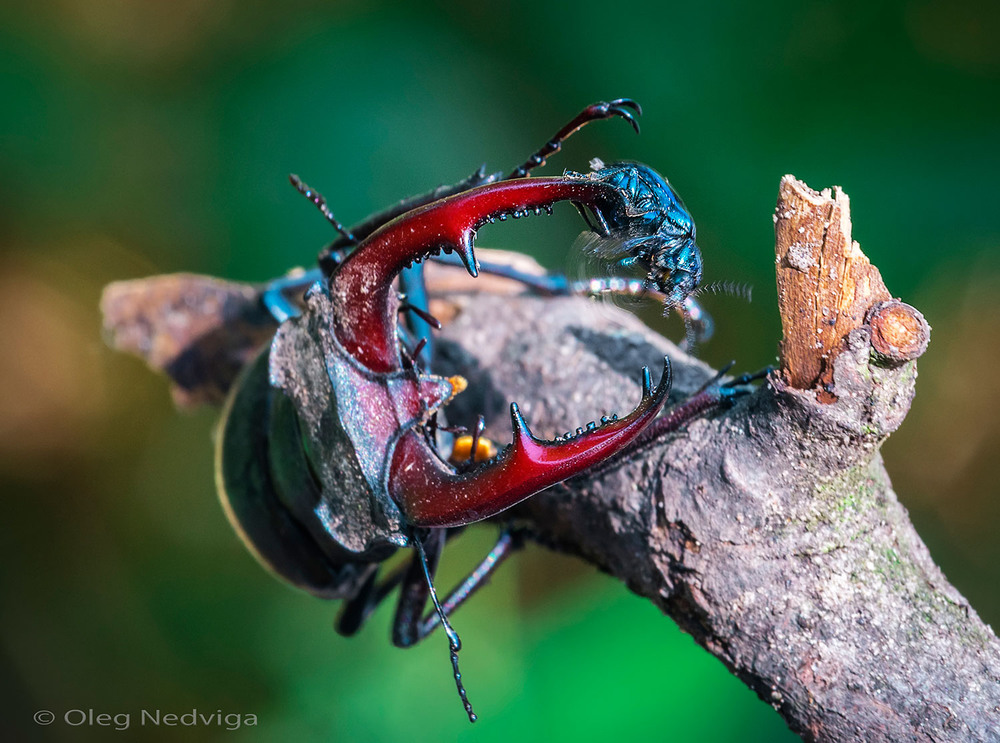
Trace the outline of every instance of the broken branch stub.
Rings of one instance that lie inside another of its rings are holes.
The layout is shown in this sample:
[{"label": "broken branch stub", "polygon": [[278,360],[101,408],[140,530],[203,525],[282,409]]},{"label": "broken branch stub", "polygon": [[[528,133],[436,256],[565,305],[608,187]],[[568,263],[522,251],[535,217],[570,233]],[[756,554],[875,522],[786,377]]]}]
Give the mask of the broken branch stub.
[{"label": "broken branch stub", "polygon": [[[806,390],[816,386],[827,387],[832,380],[832,361],[840,352],[843,340],[852,331],[864,325],[870,309],[877,303],[892,299],[879,273],[852,239],[849,198],[839,187],[816,192],[788,174],[781,181],[775,217],[778,298],[783,330],[781,346],[781,369],[790,387]],[[834,396],[826,391],[820,401],[833,402]]]}]

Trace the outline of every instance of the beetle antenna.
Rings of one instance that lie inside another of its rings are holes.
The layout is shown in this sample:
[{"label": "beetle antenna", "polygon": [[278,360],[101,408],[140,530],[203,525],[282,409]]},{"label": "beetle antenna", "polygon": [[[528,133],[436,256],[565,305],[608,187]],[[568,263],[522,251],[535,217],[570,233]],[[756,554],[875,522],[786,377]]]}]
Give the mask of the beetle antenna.
[{"label": "beetle antenna", "polygon": [[453,668],[453,673],[458,693],[471,723],[478,719],[469,700],[464,686],[459,668],[458,653],[461,649],[461,641],[457,633],[451,625],[439,601],[428,566],[427,559],[422,541],[417,535],[413,541],[418,555],[434,606],[449,641],[450,656]]},{"label": "beetle antenna", "polygon": [[696,294],[708,293],[713,294],[724,294],[742,299],[749,303],[752,302],[752,285],[746,282],[726,281],[718,281],[701,287],[697,290]]},{"label": "beetle antenna", "polygon": [[289,174],[289,180],[293,187],[301,194],[311,201],[320,211],[327,220],[341,236],[352,244],[357,244],[358,241],[352,233],[340,223],[329,208],[325,199],[321,194],[310,187],[306,184],[295,174]]}]

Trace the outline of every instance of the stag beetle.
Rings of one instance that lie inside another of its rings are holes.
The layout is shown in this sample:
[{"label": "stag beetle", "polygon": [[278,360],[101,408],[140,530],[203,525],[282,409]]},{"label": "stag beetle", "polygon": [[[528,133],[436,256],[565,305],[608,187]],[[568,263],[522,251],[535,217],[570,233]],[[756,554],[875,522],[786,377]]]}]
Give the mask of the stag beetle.
[{"label": "stag beetle", "polygon": [[[700,393],[651,426],[667,399],[671,378],[668,358],[657,386],[643,368],[641,401],[629,415],[608,417],[552,442],[535,438],[514,402],[509,406],[514,441],[492,456],[482,454],[482,417],[473,433],[448,428],[437,416],[441,408],[467,385],[464,379],[429,374],[430,326],[439,325],[422,307],[420,261],[460,262],[474,278],[482,269],[520,280],[536,291],[551,294],[611,291],[654,294],[686,316],[698,308],[691,300],[702,275],[692,218],[665,179],[644,164],[592,162],[593,173],[530,178],[575,130],[594,120],[620,116],[638,130],[639,105],[627,98],[589,105],[520,166],[505,176],[480,169],[466,180],[408,199],[348,230],[334,216],[323,197],[293,175],[291,184],[318,207],[340,236],[321,252],[317,268],[254,288],[184,275],[109,286],[102,303],[115,345],[141,353],[168,372],[177,384],[228,391],[217,438],[216,478],[221,501],[234,528],[260,562],[283,579],[321,598],[346,600],[335,627],[350,636],[397,585],[401,588],[391,638],[398,647],[413,645],[440,624],[448,636],[455,682],[470,720],[476,719],[458,670],[459,639],[448,618],[522,542],[524,535],[508,528],[480,565],[442,601],[432,581],[446,537],[465,525],[492,517],[531,495],[617,456],[656,432],[671,431],[726,397],[717,390]],[[536,276],[477,261],[472,245],[478,228],[488,223],[547,211],[558,201],[573,202],[594,234],[616,247],[622,265],[640,265],[648,275],[640,281],[612,278],[576,285],[561,276]],[[149,307],[157,303],[192,316],[190,329],[172,340],[178,351],[165,359],[151,359],[150,342],[129,341],[131,329],[163,326],[169,311]],[[381,563],[400,547],[412,547],[416,553],[408,564],[379,581]],[[464,434],[449,459],[441,430]],[[408,312],[404,329],[396,321],[400,311]],[[428,596],[435,609],[424,616]]]}]

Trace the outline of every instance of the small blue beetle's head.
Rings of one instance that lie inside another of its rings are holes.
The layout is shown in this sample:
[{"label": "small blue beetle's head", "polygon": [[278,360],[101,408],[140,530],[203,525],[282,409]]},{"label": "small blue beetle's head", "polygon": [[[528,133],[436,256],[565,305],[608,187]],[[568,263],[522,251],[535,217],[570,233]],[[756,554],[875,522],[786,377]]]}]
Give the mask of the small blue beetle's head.
[{"label": "small blue beetle's head", "polygon": [[652,255],[649,277],[667,297],[666,304],[668,308],[681,306],[685,299],[696,293],[702,278],[702,259],[700,251],[693,239],[683,239],[675,242],[670,241]]}]

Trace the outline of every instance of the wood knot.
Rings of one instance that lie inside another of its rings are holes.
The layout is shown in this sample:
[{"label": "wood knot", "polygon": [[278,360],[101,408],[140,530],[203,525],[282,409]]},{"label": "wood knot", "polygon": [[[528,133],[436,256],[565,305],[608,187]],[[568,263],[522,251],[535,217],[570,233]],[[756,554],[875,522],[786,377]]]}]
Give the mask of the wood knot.
[{"label": "wood knot", "polygon": [[918,358],[925,352],[929,342],[930,326],[920,312],[914,307],[895,299],[875,304],[868,313],[868,323],[871,329],[871,345],[878,359],[892,363],[901,363]]}]

